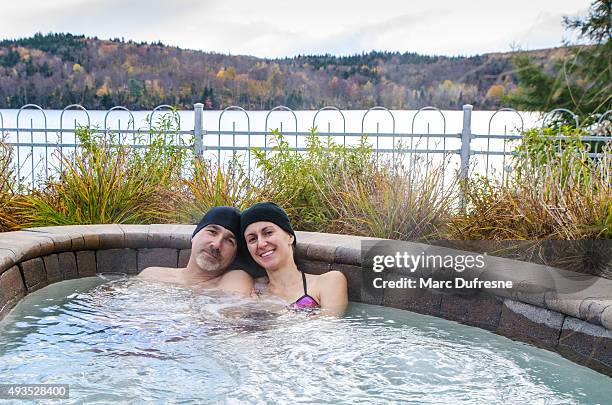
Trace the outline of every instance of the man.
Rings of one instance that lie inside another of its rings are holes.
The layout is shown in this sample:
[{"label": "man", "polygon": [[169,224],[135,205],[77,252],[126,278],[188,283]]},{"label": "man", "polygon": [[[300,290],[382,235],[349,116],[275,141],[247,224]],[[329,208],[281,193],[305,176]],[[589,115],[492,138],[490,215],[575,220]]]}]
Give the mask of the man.
[{"label": "man", "polygon": [[170,282],[190,286],[197,285],[206,288],[219,289],[249,295],[253,287],[253,278],[246,272],[242,270],[230,270],[238,253],[238,240],[240,229],[240,212],[233,207],[219,206],[211,209],[206,213],[194,231],[191,241],[191,254],[186,268],[149,267],[143,270],[138,277],[143,279]]}]

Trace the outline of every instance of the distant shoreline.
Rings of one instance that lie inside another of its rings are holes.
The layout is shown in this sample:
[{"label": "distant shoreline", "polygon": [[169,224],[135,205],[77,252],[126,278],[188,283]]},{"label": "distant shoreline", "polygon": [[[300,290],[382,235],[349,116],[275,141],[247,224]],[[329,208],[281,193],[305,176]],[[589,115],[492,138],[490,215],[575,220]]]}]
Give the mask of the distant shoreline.
[{"label": "distant shoreline", "polygon": [[[287,58],[269,59],[185,50],[159,43],[151,44],[119,40],[103,40],[68,34],[38,34],[29,38],[0,41],[0,108],[13,109],[32,102],[50,109],[60,109],[69,104],[81,104],[92,110],[105,110],[118,104],[133,110],[149,110],[161,104],[169,104],[181,109],[191,109],[194,102],[203,102],[206,110],[218,110],[235,103],[249,110],[268,110],[280,104],[296,110],[316,110],[329,104],[342,109],[367,109],[375,105],[382,105],[390,109],[411,110],[430,105],[443,109],[459,109],[465,101],[482,110],[495,110],[501,107],[513,107],[504,103],[504,96],[518,88],[511,59],[520,52],[490,53],[466,57],[432,56],[406,52],[372,52],[348,56],[310,55]],[[547,65],[568,48],[553,48],[525,52],[538,64]]]}]

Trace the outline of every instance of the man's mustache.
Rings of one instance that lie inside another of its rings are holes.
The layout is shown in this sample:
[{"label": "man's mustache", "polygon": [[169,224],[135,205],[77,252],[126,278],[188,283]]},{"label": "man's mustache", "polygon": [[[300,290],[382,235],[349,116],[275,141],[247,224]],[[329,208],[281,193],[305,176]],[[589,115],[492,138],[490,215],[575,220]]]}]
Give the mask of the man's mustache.
[{"label": "man's mustache", "polygon": [[210,247],[212,248],[204,249],[201,251],[209,254],[215,258],[216,259],[221,259],[221,253],[219,248]]}]

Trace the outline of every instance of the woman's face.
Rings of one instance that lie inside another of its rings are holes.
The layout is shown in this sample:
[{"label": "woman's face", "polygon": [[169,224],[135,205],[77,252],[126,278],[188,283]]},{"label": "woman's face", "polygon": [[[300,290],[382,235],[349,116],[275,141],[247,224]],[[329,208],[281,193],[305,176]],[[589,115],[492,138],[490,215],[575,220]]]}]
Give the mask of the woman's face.
[{"label": "woman's face", "polygon": [[293,260],[293,251],[292,246],[294,237],[272,222],[267,222],[263,221],[251,224],[245,229],[244,236],[249,253],[257,263],[266,269],[276,269],[286,264],[289,260]]}]

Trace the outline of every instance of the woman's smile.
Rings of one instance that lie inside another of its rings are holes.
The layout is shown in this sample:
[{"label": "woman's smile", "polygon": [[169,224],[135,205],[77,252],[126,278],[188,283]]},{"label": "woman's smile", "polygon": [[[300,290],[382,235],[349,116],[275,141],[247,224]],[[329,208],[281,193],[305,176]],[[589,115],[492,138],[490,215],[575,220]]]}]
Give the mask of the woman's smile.
[{"label": "woman's smile", "polygon": [[275,249],[269,249],[271,250],[267,250],[260,254],[260,257],[263,258],[268,258],[275,253]]}]

